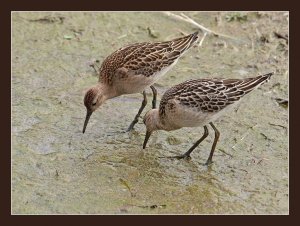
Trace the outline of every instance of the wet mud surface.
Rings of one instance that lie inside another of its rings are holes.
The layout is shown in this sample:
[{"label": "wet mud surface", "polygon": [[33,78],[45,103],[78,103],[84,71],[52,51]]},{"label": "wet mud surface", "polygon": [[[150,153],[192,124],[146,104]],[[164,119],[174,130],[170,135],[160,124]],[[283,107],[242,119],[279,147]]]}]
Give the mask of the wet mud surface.
[{"label": "wet mud surface", "polygon": [[[171,86],[189,79],[211,77],[244,78],[275,71],[270,81],[244,98],[238,106],[215,123],[221,134],[211,166],[205,166],[214,136],[212,128],[209,137],[192,153],[191,161],[170,159],[161,157],[184,153],[203,134],[203,128],[185,128],[171,132],[160,131],[152,135],[146,150],[142,150],[145,129],[141,119],[132,133],[124,133],[140,106],[142,99],[142,94],[122,96],[108,101],[92,115],[86,133],[82,135],[82,128],[86,111],[83,102],[84,91],[98,81],[97,75],[89,65],[97,59],[101,63],[106,56],[118,48],[130,43],[148,41],[152,42],[169,40],[196,31],[196,27],[183,21],[179,21],[160,12],[101,12],[54,13],[48,12],[33,13],[19,12],[12,15],[12,214],[19,214],[226,214],[288,214],[288,43],[283,37],[288,34],[288,13],[282,12],[239,13],[223,12],[186,12],[188,16],[204,26],[235,39],[207,35],[202,46],[193,48],[178,61],[177,65],[155,84],[158,90],[158,99]],[[152,99],[151,90],[147,89],[148,100]],[[151,100],[142,114],[151,108]]]}]

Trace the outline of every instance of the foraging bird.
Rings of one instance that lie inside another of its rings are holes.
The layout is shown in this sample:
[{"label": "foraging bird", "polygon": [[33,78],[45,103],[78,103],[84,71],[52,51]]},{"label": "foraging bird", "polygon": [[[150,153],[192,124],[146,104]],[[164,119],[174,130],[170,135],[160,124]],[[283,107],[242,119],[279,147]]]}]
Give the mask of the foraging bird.
[{"label": "foraging bird", "polygon": [[145,139],[143,145],[144,150],[149,138],[153,131],[158,130],[164,130],[168,131],[175,130],[185,127],[195,127],[204,126],[204,134],[189,150],[182,155],[174,157],[178,159],[185,158],[190,158],[191,153],[208,135],[207,125],[210,124],[215,132],[215,137],[209,157],[206,163],[207,165],[211,163],[213,155],[220,133],[214,125],[213,122],[224,113],[224,111],[235,104],[244,96],[265,82],[269,80],[273,73],[270,73],[258,76],[253,78],[237,79],[206,79],[188,80],[169,89],[165,92],[162,98],[158,109],[153,109],[147,112],[143,119],[147,129]]},{"label": "foraging bird", "polygon": [[106,100],[125,94],[142,93],[144,98],[141,106],[133,121],[130,125],[127,131],[132,130],[134,126],[138,121],[140,115],[147,103],[145,88],[149,86],[152,90],[153,94],[152,108],[156,108],[156,99],[157,91],[152,85],[163,75],[175,65],[180,57],[199,39],[198,32],[169,41],[152,43],[140,43],[129,45],[118,50],[113,53],[105,59],[101,66],[99,76],[99,81],[97,85],[89,89],[85,94],[84,101],[87,111],[83,129],[83,133],[84,133],[90,117],[94,111],[100,107]]}]

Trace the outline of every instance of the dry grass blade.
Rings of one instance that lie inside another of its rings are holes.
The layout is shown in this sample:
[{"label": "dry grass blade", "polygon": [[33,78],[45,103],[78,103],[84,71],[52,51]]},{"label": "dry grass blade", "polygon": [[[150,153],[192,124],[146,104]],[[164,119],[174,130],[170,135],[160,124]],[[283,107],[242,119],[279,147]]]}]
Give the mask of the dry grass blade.
[{"label": "dry grass blade", "polygon": [[170,16],[179,20],[182,20],[186,22],[190,23],[194,25],[204,32],[204,33],[211,34],[218,36],[235,40],[239,40],[235,38],[228,35],[223,34],[219,33],[216,32],[209,29],[198,23],[183,13],[179,14],[181,15],[174,14],[170,12],[162,12],[168,16]]}]

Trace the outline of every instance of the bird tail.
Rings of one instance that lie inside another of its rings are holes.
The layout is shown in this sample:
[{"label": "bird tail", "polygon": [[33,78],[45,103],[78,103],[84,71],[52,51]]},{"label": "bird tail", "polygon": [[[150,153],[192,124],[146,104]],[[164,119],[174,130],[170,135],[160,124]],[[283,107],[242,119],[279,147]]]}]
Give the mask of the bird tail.
[{"label": "bird tail", "polygon": [[194,45],[199,38],[199,33],[198,31],[194,33],[183,37],[172,40],[172,47],[174,50],[175,51],[180,51],[178,52],[183,53]]},{"label": "bird tail", "polygon": [[272,72],[252,78],[249,78],[245,80],[237,86],[237,88],[244,91],[245,93],[246,94],[250,92],[254,89],[258,87],[266,82],[268,82],[273,74],[275,73],[273,72]]}]

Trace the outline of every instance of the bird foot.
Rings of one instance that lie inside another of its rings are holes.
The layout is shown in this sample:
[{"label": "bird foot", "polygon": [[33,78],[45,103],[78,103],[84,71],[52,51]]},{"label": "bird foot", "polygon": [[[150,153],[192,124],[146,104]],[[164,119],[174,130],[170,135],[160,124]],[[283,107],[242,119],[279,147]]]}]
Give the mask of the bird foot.
[{"label": "bird foot", "polygon": [[209,159],[209,161],[208,159],[204,165],[208,166],[212,164],[213,162],[213,161]]},{"label": "bird foot", "polygon": [[180,160],[181,159],[190,160],[191,159],[190,155],[188,155],[182,154],[184,155],[172,156],[169,158],[174,158]]},{"label": "bird foot", "polygon": [[130,132],[134,131],[134,125],[131,124],[127,129],[125,132]]},{"label": "bird foot", "polygon": [[134,130],[134,128],[135,124],[139,121],[138,120],[134,120],[127,129],[126,132],[132,132],[130,131]]},{"label": "bird foot", "polygon": [[125,132],[125,133],[130,132],[131,132],[135,129],[134,128],[130,128],[130,127],[126,129]]}]

